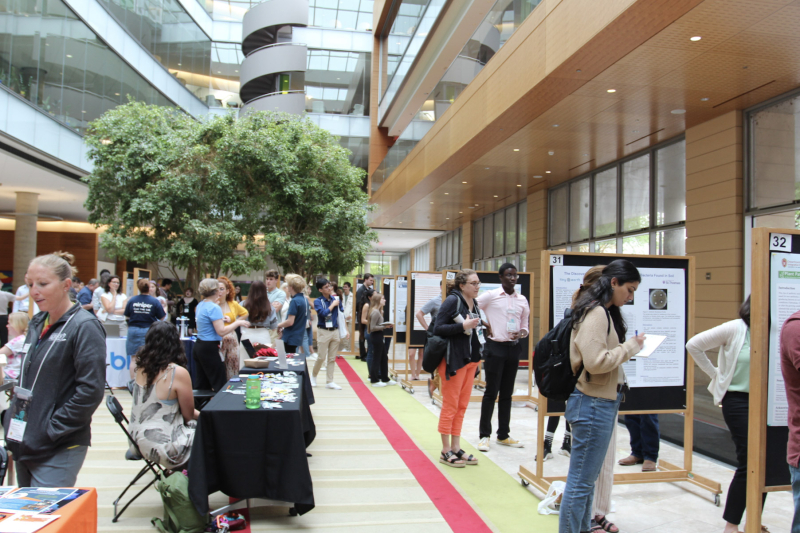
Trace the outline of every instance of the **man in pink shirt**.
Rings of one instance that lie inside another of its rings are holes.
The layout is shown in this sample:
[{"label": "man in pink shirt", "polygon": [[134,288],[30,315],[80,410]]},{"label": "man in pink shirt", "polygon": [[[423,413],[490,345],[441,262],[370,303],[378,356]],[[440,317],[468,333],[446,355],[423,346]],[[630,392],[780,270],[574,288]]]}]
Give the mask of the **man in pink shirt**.
[{"label": "man in pink shirt", "polygon": [[503,445],[518,448],[524,447],[522,443],[510,437],[509,432],[512,399],[522,346],[519,341],[529,335],[528,325],[530,312],[528,301],[514,289],[519,277],[516,267],[510,263],[504,263],[498,271],[502,287],[484,292],[477,299],[479,307],[486,316],[490,329],[484,350],[484,365],[486,385],[481,408],[479,450],[485,452],[490,450],[491,423],[495,403],[499,392],[497,443]]},{"label": "man in pink shirt", "polygon": [[795,508],[791,531],[791,533],[800,533],[800,400],[800,310],[788,318],[782,327],[780,336],[781,366],[788,403],[788,417],[789,437],[787,445],[787,460],[791,476],[791,483]]}]

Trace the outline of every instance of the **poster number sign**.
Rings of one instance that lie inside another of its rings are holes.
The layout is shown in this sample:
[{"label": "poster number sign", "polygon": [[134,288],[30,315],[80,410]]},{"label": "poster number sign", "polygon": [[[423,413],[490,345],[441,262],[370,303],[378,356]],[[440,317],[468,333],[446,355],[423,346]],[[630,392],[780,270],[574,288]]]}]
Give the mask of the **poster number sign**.
[{"label": "poster number sign", "polygon": [[552,255],[550,261],[550,266],[563,266],[564,264],[564,256],[562,255]]},{"label": "poster number sign", "polygon": [[790,253],[792,249],[792,235],[782,234],[774,234],[770,234],[770,238],[769,247],[770,251],[786,252]]}]

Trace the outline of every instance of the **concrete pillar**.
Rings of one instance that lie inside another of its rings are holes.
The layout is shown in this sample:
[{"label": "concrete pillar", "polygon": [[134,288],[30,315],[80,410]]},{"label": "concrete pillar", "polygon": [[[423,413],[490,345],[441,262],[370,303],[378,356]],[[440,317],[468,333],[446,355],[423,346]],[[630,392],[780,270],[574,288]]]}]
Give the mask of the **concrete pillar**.
[{"label": "concrete pillar", "polygon": [[38,193],[16,192],[16,219],[14,241],[13,279],[12,286],[14,291],[24,283],[24,277],[31,259],[36,258],[38,208]]}]

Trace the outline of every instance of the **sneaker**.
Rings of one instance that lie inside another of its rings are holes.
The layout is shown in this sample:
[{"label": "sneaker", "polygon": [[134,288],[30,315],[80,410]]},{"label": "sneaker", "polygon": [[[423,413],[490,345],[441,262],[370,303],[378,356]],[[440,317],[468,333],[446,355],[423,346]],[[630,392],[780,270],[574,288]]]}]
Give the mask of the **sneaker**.
[{"label": "sneaker", "polygon": [[135,461],[142,460],[143,458],[137,451],[129,448],[130,449],[126,450],[125,455],[126,460]]},{"label": "sneaker", "polygon": [[484,452],[488,452],[490,449],[490,439],[489,437],[485,437],[480,439],[478,447],[478,450]]},{"label": "sneaker", "polygon": [[560,454],[567,457],[570,457],[571,453],[571,438],[567,437],[565,437],[562,443],[562,447],[559,451]]},{"label": "sneaker", "polygon": [[376,382],[371,384],[371,386],[377,388],[382,387],[386,387],[387,385],[387,383],[381,382]]},{"label": "sneaker", "polygon": [[332,382],[331,383],[327,383],[326,388],[336,390],[341,390],[341,387],[336,384],[337,383]]},{"label": "sneaker", "polygon": [[316,385],[317,385],[315,376],[311,375],[310,374],[310,379],[311,385],[312,387],[316,387]]},{"label": "sneaker", "polygon": [[502,445],[511,447],[516,448],[521,448],[525,445],[509,436],[507,439],[502,440],[498,439],[497,443]]},{"label": "sneaker", "polygon": [[392,386],[397,385],[397,382],[395,380],[391,380],[391,378],[389,381],[385,382],[387,386]]},{"label": "sneaker", "polygon": [[[549,446],[547,440],[544,447],[543,462],[553,458],[552,450],[550,444]],[[538,456],[534,455],[534,461],[536,461]]]}]

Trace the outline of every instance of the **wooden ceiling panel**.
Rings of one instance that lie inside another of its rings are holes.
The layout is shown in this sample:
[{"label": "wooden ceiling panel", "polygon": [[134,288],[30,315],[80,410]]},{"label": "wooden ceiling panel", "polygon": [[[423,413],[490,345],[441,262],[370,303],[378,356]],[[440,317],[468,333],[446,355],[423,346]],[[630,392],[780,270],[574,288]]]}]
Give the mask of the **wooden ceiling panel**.
[{"label": "wooden ceiling panel", "polygon": [[[514,126],[519,129],[508,137],[508,130],[498,137],[497,144],[434,189],[410,195],[411,183],[399,187],[407,192],[393,196],[409,206],[385,226],[452,229],[526,197],[529,191],[558,184],[672,138],[695,126],[735,109],[744,109],[800,86],[800,0],[706,0],[642,44],[547,108],[527,124]],[[430,172],[442,155],[435,152],[448,149],[449,141],[439,139],[429,161],[415,166],[415,172]],[[552,85],[535,98],[521,99],[514,108],[539,109],[546,92],[565,89]],[[576,67],[587,73],[592,65],[577,65],[555,77],[562,79],[581,76]],[[465,129],[476,128],[465,116],[456,121]],[[695,34],[703,38],[698,42],[688,40]],[[472,115],[479,124],[485,117]],[[681,108],[686,114],[672,114]]]}]

